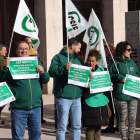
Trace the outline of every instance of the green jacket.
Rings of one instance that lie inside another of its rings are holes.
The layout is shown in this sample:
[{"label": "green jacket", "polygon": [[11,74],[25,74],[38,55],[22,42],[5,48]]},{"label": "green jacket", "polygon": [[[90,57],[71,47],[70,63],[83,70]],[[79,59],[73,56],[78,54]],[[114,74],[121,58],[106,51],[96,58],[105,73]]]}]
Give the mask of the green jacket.
[{"label": "green jacket", "polygon": [[121,82],[125,77],[127,73],[128,74],[134,76],[139,77],[139,74],[137,66],[135,62],[130,59],[132,58],[129,58],[125,59],[121,59],[117,61],[115,60],[117,66],[119,71],[119,74],[118,74],[115,66],[114,63],[110,64],[109,69],[111,80],[112,81],[114,85],[113,88],[114,88],[113,90],[114,98],[115,98],[122,101],[127,101],[134,100],[135,98],[131,96],[127,95],[126,95],[122,93],[123,85]]},{"label": "green jacket", "polygon": [[[16,99],[16,100],[10,103],[10,107],[14,108],[25,109],[33,109],[37,107],[40,107],[41,105],[42,92],[41,90],[40,81],[43,84],[47,83],[49,80],[49,76],[44,67],[44,73],[42,74],[40,74],[40,78],[38,79],[32,79],[14,80],[12,77],[10,73],[9,68],[8,68],[4,66],[1,76],[4,82],[5,80],[9,86],[10,85],[11,90],[14,95]],[[38,64],[42,66],[41,62],[39,61],[38,60]]]},{"label": "green jacket", "polygon": [[[0,74],[2,72],[3,68],[3,67],[5,64],[5,57],[3,57],[0,53]],[[0,78],[0,82],[2,82],[1,76]]]},{"label": "green jacket", "polygon": [[[90,94],[90,90],[88,88],[87,91],[85,93],[85,101],[88,106],[93,107],[99,107],[107,105],[109,102],[108,98],[102,93],[98,93]],[[93,76],[94,74],[94,72],[99,72],[104,71],[104,69],[99,67],[96,65],[96,69],[97,70],[93,71]]]},{"label": "green jacket", "polygon": [[[73,99],[77,99],[81,97],[82,93],[82,88],[80,87],[68,84],[68,72],[65,68],[66,63],[68,63],[68,61],[67,52],[65,48],[64,48],[60,51],[61,52],[53,57],[55,58],[53,58],[48,72],[49,72],[50,77],[54,77],[55,78],[54,81],[54,86],[53,93],[55,97],[56,98],[60,98]],[[76,64],[81,65],[80,61],[76,58],[74,54],[69,54],[69,60],[74,64]]]}]

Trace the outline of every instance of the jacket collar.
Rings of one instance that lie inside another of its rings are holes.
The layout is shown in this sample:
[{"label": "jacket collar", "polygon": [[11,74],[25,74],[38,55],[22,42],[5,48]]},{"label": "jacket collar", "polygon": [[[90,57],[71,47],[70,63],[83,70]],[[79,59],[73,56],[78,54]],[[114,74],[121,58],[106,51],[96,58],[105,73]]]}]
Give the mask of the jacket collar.
[{"label": "jacket collar", "polygon": [[[60,52],[59,54],[61,54],[67,57],[68,57],[67,48],[64,47]],[[73,54],[69,53],[69,57],[70,59],[75,58],[75,54]]]}]

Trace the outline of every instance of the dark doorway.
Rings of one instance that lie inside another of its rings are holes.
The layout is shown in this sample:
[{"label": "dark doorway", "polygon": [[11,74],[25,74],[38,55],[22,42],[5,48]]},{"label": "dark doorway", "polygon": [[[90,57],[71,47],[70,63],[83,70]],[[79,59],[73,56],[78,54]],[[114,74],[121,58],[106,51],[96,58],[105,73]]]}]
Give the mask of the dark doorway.
[{"label": "dark doorway", "polygon": [[[17,12],[19,3],[20,0],[0,0],[0,44],[4,44],[8,47],[9,47],[12,33],[14,25]],[[16,43],[19,41],[24,39],[26,37],[21,35],[20,35],[16,33],[14,33],[14,34],[11,47],[11,51],[10,56],[14,56],[15,54]],[[32,15],[33,17],[34,15],[34,0],[25,0],[26,3],[28,7],[29,8]]]}]

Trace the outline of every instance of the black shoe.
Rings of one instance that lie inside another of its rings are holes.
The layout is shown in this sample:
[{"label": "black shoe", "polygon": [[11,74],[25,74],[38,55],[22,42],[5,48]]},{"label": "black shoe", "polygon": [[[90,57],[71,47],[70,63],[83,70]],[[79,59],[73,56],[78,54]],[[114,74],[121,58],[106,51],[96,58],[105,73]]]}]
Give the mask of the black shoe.
[{"label": "black shoe", "polygon": [[105,129],[101,130],[101,133],[115,133],[115,131],[114,127],[108,127]]},{"label": "black shoe", "polygon": [[71,134],[71,132],[68,128],[66,131],[66,134]]},{"label": "black shoe", "polygon": [[115,129],[115,131],[119,132],[119,129],[117,125],[114,129]]},{"label": "black shoe", "polygon": [[46,123],[46,120],[42,119],[41,122],[41,124]]},{"label": "black shoe", "polygon": [[0,123],[1,125],[5,124],[5,121],[1,121],[0,119]]}]

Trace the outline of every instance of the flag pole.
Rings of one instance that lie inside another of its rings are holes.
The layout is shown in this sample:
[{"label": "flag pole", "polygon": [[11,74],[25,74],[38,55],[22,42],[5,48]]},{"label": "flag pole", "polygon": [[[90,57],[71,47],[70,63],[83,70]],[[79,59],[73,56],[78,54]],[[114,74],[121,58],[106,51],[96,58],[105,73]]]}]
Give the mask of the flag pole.
[{"label": "flag pole", "polygon": [[9,49],[8,56],[9,58],[11,48],[12,38],[13,40],[13,36],[14,30],[12,33],[10,44]]},{"label": "flag pole", "polygon": [[[114,101],[113,101],[112,91],[110,91],[111,92],[111,99],[112,99],[113,109],[114,110],[114,116],[117,113],[115,111]],[[109,77],[111,82],[111,79],[109,74]],[[107,70],[109,72],[108,67],[107,67]],[[112,55],[111,50],[110,53],[111,53],[111,55]],[[106,64],[107,64],[107,60],[106,60]],[[112,56],[112,57],[114,57]],[[105,37],[104,37],[105,38]],[[103,41],[103,40],[102,41]],[[110,49],[109,49],[110,50]],[[106,58],[105,58],[106,59]]]},{"label": "flag pole", "polygon": [[67,50],[68,62],[69,64],[69,52],[68,39],[68,29],[66,27],[67,31]]},{"label": "flag pole", "polygon": [[111,52],[107,42],[106,39],[104,39],[108,48],[109,52],[111,56],[115,66],[118,73],[119,75],[119,71],[117,67],[114,59]]}]

